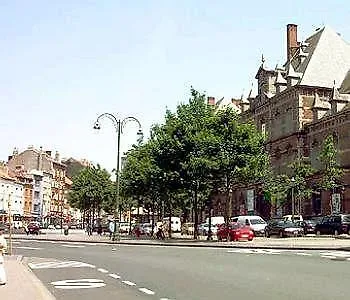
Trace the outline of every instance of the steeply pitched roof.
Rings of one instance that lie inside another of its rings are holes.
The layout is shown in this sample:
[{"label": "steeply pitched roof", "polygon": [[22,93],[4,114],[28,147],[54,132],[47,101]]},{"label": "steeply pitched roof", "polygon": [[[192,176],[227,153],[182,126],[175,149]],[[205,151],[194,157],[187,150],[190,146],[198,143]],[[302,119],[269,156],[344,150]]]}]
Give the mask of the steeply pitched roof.
[{"label": "steeply pitched roof", "polygon": [[350,68],[349,71],[348,71],[346,76],[341,85],[340,90],[343,93],[350,93]]},{"label": "steeply pitched roof", "polygon": [[332,89],[334,80],[339,88],[350,69],[350,45],[341,38],[342,37],[327,25],[319,30],[305,41],[306,45],[304,51],[309,54],[299,65],[297,55],[296,55],[292,62],[297,73],[303,73],[302,77],[299,83],[301,85],[327,87]]}]

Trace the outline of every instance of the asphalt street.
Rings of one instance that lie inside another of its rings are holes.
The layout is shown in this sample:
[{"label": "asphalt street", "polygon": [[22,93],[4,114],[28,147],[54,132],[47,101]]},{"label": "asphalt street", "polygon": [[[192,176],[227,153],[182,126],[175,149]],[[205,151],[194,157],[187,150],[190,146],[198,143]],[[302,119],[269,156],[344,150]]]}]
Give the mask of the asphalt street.
[{"label": "asphalt street", "polygon": [[58,300],[103,299],[154,299],[173,300],[234,299],[238,298],[259,300],[286,299],[348,299],[350,291],[350,252],[332,251],[303,251],[244,249],[218,249],[152,246],[137,246],[56,242],[18,240],[14,245],[15,254],[24,256],[32,270]]}]

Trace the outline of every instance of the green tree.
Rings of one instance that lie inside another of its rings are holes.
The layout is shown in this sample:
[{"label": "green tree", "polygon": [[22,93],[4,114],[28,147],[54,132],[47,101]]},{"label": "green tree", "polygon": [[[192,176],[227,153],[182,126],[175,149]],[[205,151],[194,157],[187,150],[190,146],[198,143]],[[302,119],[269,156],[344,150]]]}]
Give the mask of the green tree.
[{"label": "green tree", "polygon": [[285,204],[292,184],[291,179],[287,175],[283,174],[275,174],[271,169],[267,172],[263,182],[264,198],[271,204],[272,210],[274,215],[276,215],[277,211]]},{"label": "green tree", "polygon": [[339,186],[337,183],[343,175],[343,171],[338,161],[338,151],[335,145],[333,136],[329,135],[325,139],[321,150],[318,158],[321,163],[321,167],[322,177],[320,184],[321,188],[328,190],[332,190]]},{"label": "green tree", "polygon": [[309,178],[316,172],[312,167],[309,159],[305,157],[299,157],[288,166],[292,171],[294,182],[295,197],[297,201],[297,208],[298,214],[302,214],[303,201],[304,201],[310,197],[312,193],[312,189],[309,182]]},{"label": "green tree", "polygon": [[112,203],[113,191],[112,183],[110,179],[110,175],[104,168],[103,170],[98,164],[97,166],[87,167],[83,169],[74,177],[71,189],[68,196],[68,200],[71,206],[79,209],[83,211],[88,220],[91,229],[91,227],[96,217],[100,215],[102,209],[109,211],[113,209]]},{"label": "green tree", "polygon": [[155,160],[158,166],[164,173],[163,182],[167,192],[168,206],[173,209],[174,205],[179,206],[181,197],[185,188],[193,191],[193,206],[195,215],[194,219],[195,227],[194,234],[197,238],[198,214],[198,208],[201,207],[203,197],[199,197],[208,190],[209,179],[212,173],[211,171],[216,163],[212,158],[211,152],[215,143],[215,136],[213,128],[214,116],[213,108],[207,105],[205,95],[191,88],[191,96],[188,103],[178,105],[175,113],[167,111],[164,125],[157,128],[156,135]]},{"label": "green tree", "polygon": [[229,194],[230,190],[239,184],[256,183],[262,180],[265,175],[267,167],[267,156],[264,147],[264,136],[258,132],[255,125],[251,122],[243,123],[240,121],[238,115],[230,108],[217,112],[215,126],[216,144],[213,150],[213,158],[216,162],[215,180],[220,180],[220,184],[215,184],[224,188],[220,190],[226,194],[226,220],[230,217],[232,210]]}]

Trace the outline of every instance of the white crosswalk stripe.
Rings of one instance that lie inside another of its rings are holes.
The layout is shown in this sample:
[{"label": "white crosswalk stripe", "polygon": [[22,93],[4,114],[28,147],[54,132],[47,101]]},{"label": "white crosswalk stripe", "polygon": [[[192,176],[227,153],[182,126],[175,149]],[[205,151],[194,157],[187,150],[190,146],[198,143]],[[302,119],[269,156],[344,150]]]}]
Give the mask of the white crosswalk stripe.
[{"label": "white crosswalk stripe", "polygon": [[251,254],[265,254],[274,255],[281,254],[281,250],[282,251],[284,250],[272,249],[235,249],[233,250],[229,250],[226,252],[230,253],[234,253]]},{"label": "white crosswalk stripe", "polygon": [[33,263],[29,263],[28,266],[32,269],[48,269],[53,268],[51,269],[58,268],[77,268],[84,267],[95,268],[95,266],[83,262],[71,261],[62,262],[52,261],[48,261],[50,262]]}]

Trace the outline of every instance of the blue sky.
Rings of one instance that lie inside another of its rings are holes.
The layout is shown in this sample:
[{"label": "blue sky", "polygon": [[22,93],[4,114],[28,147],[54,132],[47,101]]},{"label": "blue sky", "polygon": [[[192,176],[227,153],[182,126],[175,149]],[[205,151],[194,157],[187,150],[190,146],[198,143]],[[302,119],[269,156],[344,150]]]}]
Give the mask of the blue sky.
[{"label": "blue sky", "polygon": [[[0,0],[0,102],[1,106],[0,129],[0,160],[5,160],[15,146],[22,150],[29,145],[59,152],[65,157],[85,158],[100,163],[110,170],[116,165],[116,137],[112,124],[106,119],[102,124],[102,130],[97,133],[91,128],[98,114],[105,112],[114,113],[121,117],[134,116],[140,120],[147,135],[151,124],[162,122],[166,107],[174,110],[177,104],[188,99],[190,86],[216,97],[237,97],[249,91],[263,53],[269,66],[273,67],[284,62],[286,50],[285,39],[286,23],[297,23],[299,40],[303,40],[318,27],[326,23],[342,34],[345,40],[350,41],[350,3],[346,1],[234,1],[175,0],[171,1],[66,0],[38,1]],[[125,152],[136,139],[137,127],[130,123],[124,131],[121,148]]]}]

